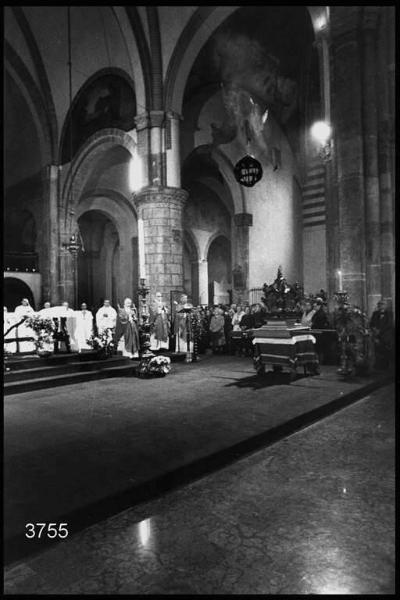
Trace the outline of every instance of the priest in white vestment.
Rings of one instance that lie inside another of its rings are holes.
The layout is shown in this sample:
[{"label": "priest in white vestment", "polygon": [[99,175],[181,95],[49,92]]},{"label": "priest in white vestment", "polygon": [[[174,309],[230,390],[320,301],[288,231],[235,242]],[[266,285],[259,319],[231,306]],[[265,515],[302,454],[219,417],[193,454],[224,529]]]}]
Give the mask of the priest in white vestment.
[{"label": "priest in white vestment", "polygon": [[110,328],[115,329],[116,325],[117,317],[117,312],[111,305],[109,300],[104,300],[103,306],[97,311],[96,316],[96,324],[99,336],[105,329]]},{"label": "priest in white vestment", "polygon": [[79,353],[83,350],[89,350],[92,348],[88,343],[92,335],[93,331],[93,315],[91,311],[87,309],[87,304],[82,302],[81,306],[81,310],[76,312],[75,340]]},{"label": "priest in white vestment", "polygon": [[[34,316],[35,312],[33,308],[30,304],[28,298],[23,298],[20,305],[16,307],[14,312],[15,322],[16,323],[20,322],[24,317],[29,317]],[[22,337],[30,337],[35,338],[35,334],[33,330],[25,325],[26,324],[22,323],[15,330],[15,337],[21,338]],[[23,341],[19,343],[19,352],[35,352],[36,347],[34,341]]]},{"label": "priest in white vestment", "polygon": [[41,318],[51,319],[53,318],[53,314],[51,308],[51,303],[48,301],[46,301],[43,306],[43,308],[37,313],[39,314]]}]

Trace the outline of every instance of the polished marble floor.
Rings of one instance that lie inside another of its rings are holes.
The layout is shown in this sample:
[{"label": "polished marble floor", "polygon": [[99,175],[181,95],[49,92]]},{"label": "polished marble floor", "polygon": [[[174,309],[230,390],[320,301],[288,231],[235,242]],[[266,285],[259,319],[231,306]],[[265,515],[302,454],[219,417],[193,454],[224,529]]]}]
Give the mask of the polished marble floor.
[{"label": "polished marble floor", "polygon": [[288,431],[329,413],[338,402],[341,407],[363,393],[373,378],[338,379],[335,366],[323,367],[320,375],[290,382],[288,376],[257,378],[251,359],[211,355],[194,364],[174,364],[171,374],[164,379],[114,378],[6,396],[4,400],[4,530],[6,562],[21,559],[36,550],[36,545],[24,538],[26,522],[69,522],[70,530],[76,532],[169,489],[179,481],[186,482],[240,456],[250,448],[265,447],[268,439],[286,436]]},{"label": "polished marble floor", "polygon": [[155,500],[127,510],[80,532],[33,558],[5,568],[5,592],[11,594],[362,594],[394,594],[394,386],[385,386],[351,406],[267,448],[239,460],[234,464]]}]

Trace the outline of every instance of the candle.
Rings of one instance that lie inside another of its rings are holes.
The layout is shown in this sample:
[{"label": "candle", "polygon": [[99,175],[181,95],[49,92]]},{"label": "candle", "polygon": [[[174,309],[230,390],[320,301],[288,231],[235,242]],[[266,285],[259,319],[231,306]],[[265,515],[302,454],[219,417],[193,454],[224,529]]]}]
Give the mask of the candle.
[{"label": "candle", "polygon": [[343,291],[342,278],[342,271],[340,270],[338,270],[338,275],[339,287],[339,291]]}]

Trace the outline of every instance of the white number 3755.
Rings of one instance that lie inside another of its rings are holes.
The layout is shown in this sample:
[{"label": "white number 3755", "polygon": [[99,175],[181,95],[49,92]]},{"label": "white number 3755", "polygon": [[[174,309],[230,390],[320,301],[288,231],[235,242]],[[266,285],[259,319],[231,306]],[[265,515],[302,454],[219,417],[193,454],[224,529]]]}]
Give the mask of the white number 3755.
[{"label": "white number 3755", "polygon": [[39,539],[45,535],[49,538],[57,538],[63,539],[67,537],[68,535],[67,523],[27,523],[25,526],[26,530],[25,537],[29,539],[37,538]]}]

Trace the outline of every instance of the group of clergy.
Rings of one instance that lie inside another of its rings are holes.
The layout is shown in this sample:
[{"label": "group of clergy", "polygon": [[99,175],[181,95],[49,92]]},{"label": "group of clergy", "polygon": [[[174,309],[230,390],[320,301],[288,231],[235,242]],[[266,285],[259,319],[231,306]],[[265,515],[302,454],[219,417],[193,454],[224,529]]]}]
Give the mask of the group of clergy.
[{"label": "group of clergy", "polygon": [[[138,310],[130,298],[125,298],[123,305],[116,310],[107,298],[94,315],[88,308],[87,304],[83,302],[78,310],[73,310],[66,301],[59,306],[51,306],[51,302],[45,302],[42,309],[36,313],[30,304],[28,299],[24,298],[11,316],[4,306],[4,335],[12,324],[18,324],[18,337],[32,337],[32,331],[24,325],[24,318],[37,314],[43,318],[48,318],[60,322],[66,333],[66,349],[80,352],[91,349],[90,341],[96,328],[98,337],[102,335],[107,329],[111,329],[118,349],[125,357],[136,358],[139,354]],[[169,349],[170,327],[169,310],[162,297],[161,293],[157,291],[149,307],[149,322],[151,326],[150,350]],[[176,350],[187,351],[187,309],[193,306],[187,302],[187,295],[182,295],[179,303],[175,303],[174,330],[176,337]],[[20,351],[27,352],[35,350],[33,342],[25,341],[20,343]],[[6,349],[10,352],[15,352],[14,346],[9,343]]]}]

